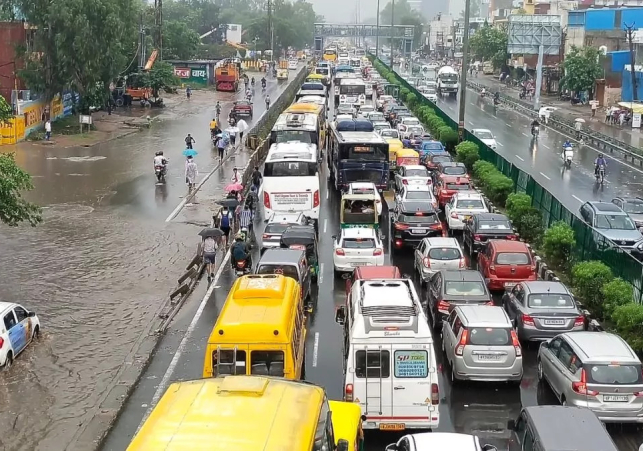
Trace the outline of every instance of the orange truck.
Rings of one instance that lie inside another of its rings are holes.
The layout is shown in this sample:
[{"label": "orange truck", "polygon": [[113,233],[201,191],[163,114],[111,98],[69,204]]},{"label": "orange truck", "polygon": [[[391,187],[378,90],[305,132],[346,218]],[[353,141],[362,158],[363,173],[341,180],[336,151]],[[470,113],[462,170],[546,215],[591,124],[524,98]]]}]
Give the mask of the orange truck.
[{"label": "orange truck", "polygon": [[225,63],[215,69],[215,85],[217,91],[232,92],[236,92],[239,86],[240,72],[239,65],[231,61],[226,63]]}]

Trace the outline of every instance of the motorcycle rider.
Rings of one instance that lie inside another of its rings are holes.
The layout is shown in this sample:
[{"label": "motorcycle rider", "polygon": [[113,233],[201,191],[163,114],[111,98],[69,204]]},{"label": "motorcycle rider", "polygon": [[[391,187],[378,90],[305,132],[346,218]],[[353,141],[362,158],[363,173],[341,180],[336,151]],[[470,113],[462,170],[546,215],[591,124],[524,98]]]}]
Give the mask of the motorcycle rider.
[{"label": "motorcycle rider", "polygon": [[264,78],[263,76],[261,80],[262,88],[264,91],[266,87],[266,80],[265,75]]},{"label": "motorcycle rider", "polygon": [[255,85],[255,80],[254,75],[251,80],[251,85],[253,89]]},{"label": "motorcycle rider", "polygon": [[538,119],[534,119],[532,123],[531,124],[531,132],[533,136],[535,128],[539,127],[540,124],[539,123]]},{"label": "motorcycle rider", "polygon": [[252,93],[250,89],[246,89],[246,92],[245,92],[247,100],[249,101],[247,102],[251,102],[252,98]]},{"label": "motorcycle rider", "polygon": [[602,167],[604,171],[606,168],[606,160],[603,155],[602,153],[599,153],[598,157],[595,161],[595,175],[599,175],[598,174],[600,167]]},{"label": "motorcycle rider", "polygon": [[214,117],[210,123],[211,138],[214,138],[217,133],[217,126],[218,126],[216,118],[215,119]]},{"label": "motorcycle rider", "polygon": [[190,99],[192,92],[191,88],[188,86],[186,89],[186,96],[188,100]]},{"label": "motorcycle rider", "polygon": [[167,164],[169,160],[163,155],[163,151],[156,151],[154,159],[153,161],[155,170],[157,166],[162,166],[164,170],[165,171]]},{"label": "motorcycle rider", "polygon": [[231,260],[232,268],[235,269],[238,262],[246,261],[246,267],[249,268],[252,266],[251,261],[251,256],[249,247],[245,241],[245,237],[242,232],[238,232],[235,236],[235,242],[231,249]]},{"label": "motorcycle rider", "polygon": [[[572,147],[572,145],[568,138],[564,143],[563,145],[563,149],[565,149],[571,147]],[[599,156],[602,156],[602,154],[599,154]]]},{"label": "motorcycle rider", "polygon": [[193,137],[188,133],[185,139],[186,147],[188,149],[193,149],[192,144],[196,142],[195,141]]}]

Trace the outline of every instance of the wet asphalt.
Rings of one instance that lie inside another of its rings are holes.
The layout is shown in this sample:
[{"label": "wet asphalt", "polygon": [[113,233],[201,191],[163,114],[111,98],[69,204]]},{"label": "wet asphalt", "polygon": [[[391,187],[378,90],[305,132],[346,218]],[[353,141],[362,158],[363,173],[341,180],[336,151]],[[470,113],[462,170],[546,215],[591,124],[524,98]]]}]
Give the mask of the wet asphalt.
[{"label": "wet asphalt", "polygon": [[[147,369],[105,442],[104,451],[123,451],[146,416],[171,382],[201,378],[207,341],[235,277],[227,265],[215,281],[212,293],[206,297],[206,283],[202,281],[176,317]],[[506,450],[512,438],[506,421],[515,419],[523,406],[557,404],[557,400],[547,386],[538,383],[536,372],[536,345],[524,347],[524,377],[520,387],[510,387],[504,384],[487,384],[465,383],[452,387],[443,371],[440,337],[435,337],[435,350],[439,365],[440,399],[440,424],[438,431],[477,434],[482,442],[496,445],[499,450]],[[334,276],[332,258],[332,238],[339,230],[338,214],[340,198],[328,182],[321,185],[322,207],[320,217],[320,274],[317,292],[313,294],[314,310],[309,317],[306,356],[306,379],[325,388],[330,399],[341,399],[343,392],[341,343],[342,329],[334,321],[335,307],[345,304],[345,281]],[[505,146],[499,148],[520,155],[531,154],[531,150],[520,150],[530,143],[521,133],[522,117],[483,119],[487,115],[471,111],[471,116],[478,127],[491,128]],[[621,451],[636,450],[643,439],[643,435],[638,427],[630,425],[620,426],[609,425],[608,429]],[[396,441],[403,434],[372,432],[366,432],[366,447],[368,451],[383,450],[386,445]],[[411,251],[397,252],[393,258],[387,248],[385,264],[397,265],[403,274],[413,275],[413,266]],[[530,159],[536,168],[554,168],[555,163],[548,165],[539,163],[543,157],[552,155],[557,138],[548,130],[538,144],[550,142],[548,152],[537,150],[541,157]],[[382,230],[385,236],[385,243],[389,243],[388,213],[384,212],[382,219]],[[567,189],[575,189],[579,177],[568,179]],[[259,217],[255,228],[258,237],[261,233],[263,223]],[[328,172],[324,162],[322,179],[325,180]],[[490,124],[506,127],[498,132]],[[512,127],[505,126],[504,120],[509,120]],[[582,168],[582,159],[575,165]],[[522,166],[528,170],[534,166],[529,165]],[[416,282],[416,289],[421,292],[420,286]],[[572,171],[581,172],[573,166]]]},{"label": "wet asphalt", "polygon": [[[0,374],[0,450],[63,450],[98,403],[146,327],[159,313],[195,251],[198,241],[197,232],[208,222],[213,201],[221,197],[235,166],[245,166],[249,152],[240,147],[236,153],[230,151],[222,169],[215,171],[191,205],[184,207],[170,222],[165,221],[188,192],[184,182],[184,137],[190,132],[195,138],[200,179],[220,164],[210,141],[209,122],[213,118],[217,99],[222,103],[221,118],[226,118],[234,100],[242,98],[244,93],[218,93],[211,91],[196,91],[190,100],[162,110],[150,128],[123,138],[89,147],[63,148],[38,144],[24,144],[18,147],[2,146],[2,152],[15,151],[18,164],[33,176],[35,188],[25,196],[44,207],[44,223],[36,227],[0,228],[1,271],[0,299],[22,304],[39,315],[42,325],[42,338],[19,356],[10,370]],[[156,183],[152,162],[156,150],[163,150],[170,161],[166,183]],[[274,102],[288,84],[269,78],[267,92]],[[254,121],[266,110],[259,82],[254,105]],[[150,111],[134,108],[125,115],[146,116]]]}]

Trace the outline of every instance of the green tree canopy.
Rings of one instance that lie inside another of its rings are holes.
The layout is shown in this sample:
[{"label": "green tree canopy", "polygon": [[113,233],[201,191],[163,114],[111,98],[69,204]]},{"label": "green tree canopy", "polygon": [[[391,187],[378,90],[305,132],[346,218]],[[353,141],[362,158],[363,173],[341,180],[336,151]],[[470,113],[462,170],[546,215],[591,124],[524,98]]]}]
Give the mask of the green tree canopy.
[{"label": "green tree canopy", "polygon": [[561,87],[568,89],[575,92],[587,91],[593,91],[596,79],[601,77],[602,73],[601,60],[602,56],[600,52],[597,48],[572,46],[571,51],[566,55],[562,64],[564,74],[561,80]]},{"label": "green tree canopy", "polygon": [[487,24],[477,30],[471,37],[469,42],[471,55],[476,59],[484,61],[491,61],[495,68],[500,68],[505,65],[508,57],[507,51],[508,39],[508,33],[506,28],[491,26]]},{"label": "green tree canopy", "polygon": [[168,20],[163,23],[163,57],[167,59],[188,60],[194,57],[200,44],[200,36],[195,30],[190,28],[186,23],[176,20]]},{"label": "green tree canopy", "polygon": [[178,78],[174,75],[174,70],[172,65],[163,61],[161,61],[156,63],[150,71],[146,73],[144,83],[152,89],[152,93],[155,98],[159,97],[159,91],[163,88],[177,85],[179,82]]},{"label": "green tree canopy", "polygon": [[15,226],[27,220],[33,227],[42,221],[41,213],[41,209],[37,206],[23,199],[21,193],[25,191],[33,189],[30,175],[17,166],[15,161],[14,154],[0,154],[0,222],[11,226]]},{"label": "green tree canopy", "polygon": [[0,96],[0,122],[5,122],[7,121],[13,117],[13,112],[11,107],[7,101],[5,100],[3,96]]}]

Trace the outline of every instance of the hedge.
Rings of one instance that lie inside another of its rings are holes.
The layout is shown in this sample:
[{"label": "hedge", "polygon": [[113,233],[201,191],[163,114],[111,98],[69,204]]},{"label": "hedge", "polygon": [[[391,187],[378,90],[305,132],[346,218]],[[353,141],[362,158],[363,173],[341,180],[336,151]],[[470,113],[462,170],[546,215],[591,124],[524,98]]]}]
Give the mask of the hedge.
[{"label": "hedge", "polygon": [[576,243],[574,230],[566,223],[562,221],[558,221],[553,224],[545,231],[543,239],[543,249],[546,259],[552,267],[565,270],[569,268],[569,262],[571,258],[572,250]]},{"label": "hedge", "polygon": [[490,199],[500,206],[504,207],[508,196],[514,189],[513,180],[503,174],[491,163],[484,161],[478,161],[473,166],[473,172],[474,176],[482,186],[484,191]]},{"label": "hedge", "polygon": [[456,161],[464,163],[468,171],[471,171],[475,162],[479,160],[479,151],[478,146],[474,143],[470,141],[463,141],[455,147],[456,157]]}]

